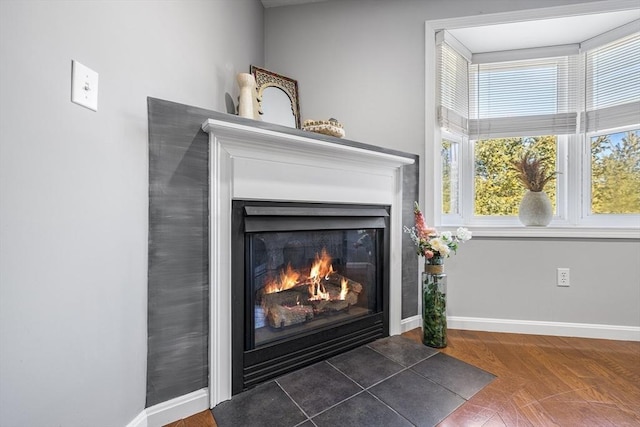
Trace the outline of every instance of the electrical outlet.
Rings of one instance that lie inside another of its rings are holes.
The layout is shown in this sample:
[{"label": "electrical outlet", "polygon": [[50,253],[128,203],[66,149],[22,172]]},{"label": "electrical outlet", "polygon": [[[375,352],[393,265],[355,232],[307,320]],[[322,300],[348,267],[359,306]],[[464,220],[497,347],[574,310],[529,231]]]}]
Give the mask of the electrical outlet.
[{"label": "electrical outlet", "polygon": [[570,285],[570,269],[568,268],[557,268],[557,286],[562,287],[569,287]]}]

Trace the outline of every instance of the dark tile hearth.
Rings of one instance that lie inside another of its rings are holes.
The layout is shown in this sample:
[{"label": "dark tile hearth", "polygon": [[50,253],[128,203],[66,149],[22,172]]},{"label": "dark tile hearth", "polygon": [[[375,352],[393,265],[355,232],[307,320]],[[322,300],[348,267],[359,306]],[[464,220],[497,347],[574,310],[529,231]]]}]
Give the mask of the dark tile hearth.
[{"label": "dark tile hearth", "polygon": [[422,361],[411,368],[415,372],[447,388],[467,400],[469,399],[479,391],[495,377],[493,375],[476,367],[441,353],[439,353],[430,358]]},{"label": "dark tile hearth", "polygon": [[363,346],[356,349],[330,359],[330,364],[335,368],[346,375],[362,387],[367,388],[395,374],[404,369],[404,367],[385,356],[366,346]]},{"label": "dark tile hearth", "polygon": [[342,374],[328,363],[324,361],[286,375],[275,381],[287,394],[305,413],[308,417],[312,417],[361,391],[361,387],[348,377]]},{"label": "dark tile hearth", "polygon": [[383,404],[370,393],[364,391],[312,419],[316,426],[322,427],[351,426],[384,427],[394,426],[395,427],[410,427],[412,424],[388,406]]},{"label": "dark tile hearth", "polygon": [[219,427],[230,426],[295,426],[309,419],[287,395],[279,385],[271,381],[235,396],[230,400],[222,403],[213,408],[214,417]]},{"label": "dark tile hearth", "polygon": [[387,405],[395,410],[409,420],[414,426],[434,426],[466,401],[465,400],[438,384],[417,374],[409,369],[404,371],[373,387],[370,392]]},{"label": "dark tile hearth", "polygon": [[284,376],[237,395],[212,409],[218,427],[257,426],[282,427],[364,426],[371,427],[434,426],[494,379],[494,375],[401,336],[394,336],[381,339],[369,344]]}]

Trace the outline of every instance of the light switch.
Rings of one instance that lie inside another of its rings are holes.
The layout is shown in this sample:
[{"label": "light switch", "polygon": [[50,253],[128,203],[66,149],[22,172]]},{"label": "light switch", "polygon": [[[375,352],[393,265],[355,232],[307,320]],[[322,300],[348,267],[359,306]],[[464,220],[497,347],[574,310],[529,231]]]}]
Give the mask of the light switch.
[{"label": "light switch", "polygon": [[78,62],[74,60],[72,62],[72,80],[71,101],[97,112],[98,102],[98,73]]}]

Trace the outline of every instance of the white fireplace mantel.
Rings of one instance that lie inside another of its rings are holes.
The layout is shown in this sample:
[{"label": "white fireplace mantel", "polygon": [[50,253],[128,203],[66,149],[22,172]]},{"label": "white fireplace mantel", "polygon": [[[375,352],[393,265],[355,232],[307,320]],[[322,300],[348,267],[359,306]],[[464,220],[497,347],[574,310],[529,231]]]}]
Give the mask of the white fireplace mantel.
[{"label": "white fireplace mantel", "polygon": [[390,232],[390,266],[389,329],[391,336],[401,333],[401,320],[402,276],[401,269],[402,211],[402,166],[414,163],[412,155],[405,156],[362,144],[268,124],[252,125],[249,120],[228,121],[208,119],[201,128],[210,135],[210,213],[209,218],[210,240],[210,322],[209,396],[211,407],[231,397],[231,206],[233,199],[372,204],[391,205]]}]

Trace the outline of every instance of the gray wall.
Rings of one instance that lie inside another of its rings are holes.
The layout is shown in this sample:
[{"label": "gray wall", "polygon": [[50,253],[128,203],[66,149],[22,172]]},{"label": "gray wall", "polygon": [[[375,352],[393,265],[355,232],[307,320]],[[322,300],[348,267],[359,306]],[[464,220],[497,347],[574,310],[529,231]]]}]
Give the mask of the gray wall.
[{"label": "gray wall", "polygon": [[[542,7],[587,3],[581,0],[394,0],[332,0],[325,2],[289,7],[267,9],[265,13],[266,41],[266,67],[298,80],[302,120],[334,117],[342,121],[348,138],[420,155],[424,154],[425,132],[424,35],[425,21],[430,20]],[[636,241],[577,240],[561,239],[489,239],[475,238],[461,249],[459,254],[448,262],[450,315],[463,316],[640,326],[640,244]],[[555,288],[555,271],[557,267],[571,267],[572,288],[561,289]]]},{"label": "gray wall", "polygon": [[[640,242],[630,240],[619,241],[603,239],[518,239],[475,238],[464,244],[458,255],[447,262],[449,296],[451,303],[448,307],[449,315],[489,318],[630,326],[640,326]],[[571,287],[563,288],[555,286],[557,267],[571,267]]]},{"label": "gray wall", "polygon": [[[259,0],[69,1],[1,1],[0,11],[0,426],[124,426],[144,409],[146,396],[148,175],[147,96],[154,96],[225,112],[225,92],[237,97],[236,73],[263,62],[263,9]],[[99,107],[96,113],[70,102],[71,59],[77,60],[100,73]]]}]

